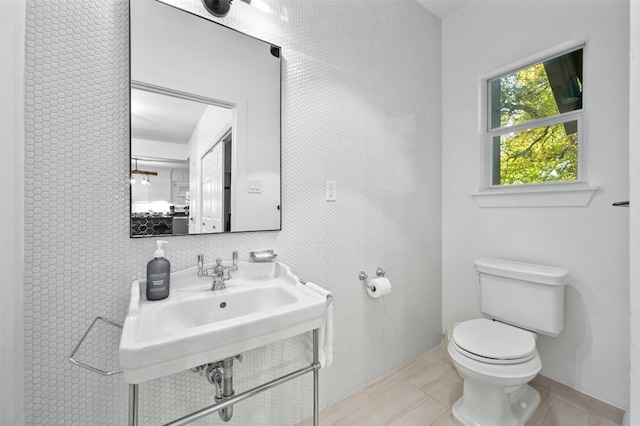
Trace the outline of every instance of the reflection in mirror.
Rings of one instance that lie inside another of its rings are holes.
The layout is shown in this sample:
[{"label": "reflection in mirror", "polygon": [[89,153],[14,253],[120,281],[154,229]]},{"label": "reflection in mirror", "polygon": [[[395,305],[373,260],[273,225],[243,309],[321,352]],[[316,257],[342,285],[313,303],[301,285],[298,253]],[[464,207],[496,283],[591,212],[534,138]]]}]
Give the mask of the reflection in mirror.
[{"label": "reflection in mirror", "polygon": [[[280,229],[280,48],[253,38],[198,16],[153,0],[137,0],[130,3],[131,41],[131,236],[179,235]],[[216,51],[211,50],[210,40],[216,40]]]},{"label": "reflection in mirror", "polygon": [[[232,140],[233,108],[216,101],[132,82],[131,99],[131,232],[133,236],[199,233],[231,232],[231,181],[233,173]],[[190,157],[200,162],[201,172],[198,174],[198,163],[190,168]]]}]

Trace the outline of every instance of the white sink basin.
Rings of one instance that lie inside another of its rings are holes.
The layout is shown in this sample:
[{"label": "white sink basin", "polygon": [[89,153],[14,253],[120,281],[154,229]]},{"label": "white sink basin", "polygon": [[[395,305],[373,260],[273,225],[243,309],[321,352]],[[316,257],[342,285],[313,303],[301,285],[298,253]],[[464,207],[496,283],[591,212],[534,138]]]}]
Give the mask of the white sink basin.
[{"label": "white sink basin", "polygon": [[207,363],[234,356],[245,351],[318,328],[322,325],[326,304],[324,297],[302,285],[297,277],[291,273],[290,268],[280,262],[266,263],[238,262],[238,271],[232,272],[232,278],[226,282],[226,290],[214,292],[210,290],[212,277],[197,277],[197,267],[173,273],[171,277],[171,292],[169,298],[159,301],[147,301],[145,295],[146,280],[137,280],[132,283],[129,307],[124,323],[119,351],[120,363],[126,382],[135,384],[171,374]]}]

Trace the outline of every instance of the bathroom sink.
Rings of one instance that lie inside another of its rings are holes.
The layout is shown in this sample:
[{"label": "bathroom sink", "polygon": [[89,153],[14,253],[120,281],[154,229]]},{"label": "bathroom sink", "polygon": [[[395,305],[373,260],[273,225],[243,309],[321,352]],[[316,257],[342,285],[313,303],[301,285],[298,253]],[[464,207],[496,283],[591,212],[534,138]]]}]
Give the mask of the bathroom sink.
[{"label": "bathroom sink", "polygon": [[[179,303],[168,304],[159,313],[156,324],[159,328],[167,330],[173,327],[186,329],[222,321],[236,319],[243,316],[279,308],[296,302],[296,296],[277,285],[272,284],[263,286],[248,286],[229,292],[224,296],[213,295],[208,292],[200,292],[197,296],[186,299]],[[220,297],[225,301],[218,304]]]},{"label": "bathroom sink", "polygon": [[126,382],[134,384],[161,377],[204,364],[235,356],[245,351],[318,328],[322,325],[327,300],[317,293],[305,287],[286,265],[279,262],[267,263],[238,262],[238,269],[226,283],[226,288],[215,292],[211,290],[212,277],[197,277],[196,267],[172,273],[170,297],[159,301],[147,301],[145,295],[146,280],[137,280],[132,283],[128,312],[124,322],[119,351],[120,363]]}]

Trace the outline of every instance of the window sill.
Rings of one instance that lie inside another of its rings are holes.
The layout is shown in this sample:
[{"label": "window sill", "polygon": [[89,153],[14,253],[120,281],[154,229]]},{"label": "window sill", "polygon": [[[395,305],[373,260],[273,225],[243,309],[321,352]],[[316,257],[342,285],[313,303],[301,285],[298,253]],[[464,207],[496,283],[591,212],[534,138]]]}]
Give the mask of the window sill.
[{"label": "window sill", "polygon": [[474,194],[472,194],[477,205],[482,208],[491,207],[586,207],[599,187],[581,186],[564,186],[549,188],[507,189],[495,189],[487,190]]}]

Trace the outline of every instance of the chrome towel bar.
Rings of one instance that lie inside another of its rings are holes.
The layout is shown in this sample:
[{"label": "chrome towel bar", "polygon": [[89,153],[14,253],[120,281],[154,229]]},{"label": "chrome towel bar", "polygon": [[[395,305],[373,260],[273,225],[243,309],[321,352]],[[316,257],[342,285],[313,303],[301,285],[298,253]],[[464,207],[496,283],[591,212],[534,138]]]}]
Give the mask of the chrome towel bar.
[{"label": "chrome towel bar", "polygon": [[[332,302],[334,298],[335,297],[331,294],[328,294],[327,297],[326,306],[329,306]],[[301,284],[306,285],[307,283],[307,281],[301,280],[300,279]]]},{"label": "chrome towel bar", "polygon": [[75,354],[82,345],[89,334],[97,322],[100,320],[120,329],[122,329],[122,325],[116,323],[108,319],[98,316],[93,321],[71,353],[68,359],[74,364],[104,376],[109,376],[117,374],[122,373],[122,370],[110,371],[105,371],[82,362],[74,358]]}]

